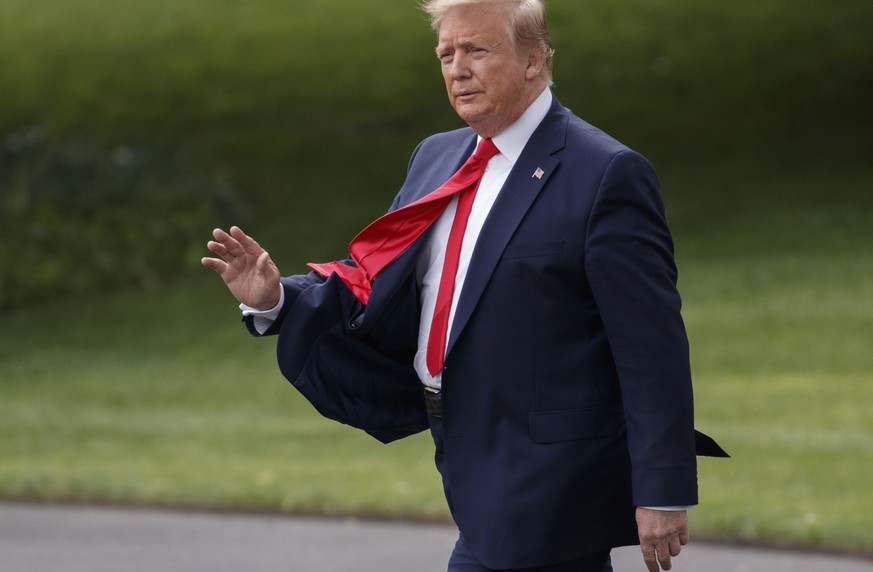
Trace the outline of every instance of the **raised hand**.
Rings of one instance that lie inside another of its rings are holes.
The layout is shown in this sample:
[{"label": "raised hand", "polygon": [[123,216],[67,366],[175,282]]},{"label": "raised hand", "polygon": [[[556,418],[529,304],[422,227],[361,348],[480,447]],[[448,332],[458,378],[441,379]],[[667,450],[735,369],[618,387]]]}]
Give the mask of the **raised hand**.
[{"label": "raised hand", "polygon": [[280,273],[267,252],[253,239],[247,235],[238,227],[233,226],[228,233],[218,228],[213,231],[214,241],[208,241],[207,248],[220,258],[203,257],[201,261],[204,266],[213,270],[221,276],[230,291],[238,301],[258,310],[269,310],[278,304],[280,297]]}]

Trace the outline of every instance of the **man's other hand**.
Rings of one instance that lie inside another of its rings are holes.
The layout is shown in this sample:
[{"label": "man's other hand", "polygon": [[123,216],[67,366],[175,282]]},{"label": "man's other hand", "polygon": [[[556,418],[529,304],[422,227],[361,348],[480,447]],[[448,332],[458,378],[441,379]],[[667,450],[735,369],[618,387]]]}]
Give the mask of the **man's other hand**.
[{"label": "man's other hand", "polygon": [[682,546],[688,544],[689,536],[686,511],[665,511],[642,508],[636,508],[636,518],[639,532],[640,544],[644,560],[649,572],[658,572],[662,569],[666,571],[671,570],[672,566],[671,558],[679,555]]}]

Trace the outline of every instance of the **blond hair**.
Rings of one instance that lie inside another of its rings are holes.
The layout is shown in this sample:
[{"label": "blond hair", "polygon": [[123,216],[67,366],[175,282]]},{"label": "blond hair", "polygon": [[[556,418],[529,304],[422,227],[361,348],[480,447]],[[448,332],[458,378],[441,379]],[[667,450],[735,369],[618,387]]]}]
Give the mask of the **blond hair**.
[{"label": "blond hair", "polygon": [[522,52],[530,52],[541,51],[544,56],[543,77],[551,84],[552,80],[554,52],[545,19],[545,7],[542,0],[426,0],[422,6],[424,11],[430,16],[432,29],[438,31],[443,17],[452,8],[464,6],[482,6],[498,8],[506,11],[510,18],[511,33],[517,49]]}]

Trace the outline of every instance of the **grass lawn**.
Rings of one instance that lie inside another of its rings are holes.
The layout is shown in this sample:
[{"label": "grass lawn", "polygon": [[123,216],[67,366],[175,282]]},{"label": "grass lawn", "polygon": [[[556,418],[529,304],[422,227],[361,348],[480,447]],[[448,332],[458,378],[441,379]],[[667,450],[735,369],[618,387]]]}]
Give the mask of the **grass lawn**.
[{"label": "grass lawn", "polygon": [[[739,168],[698,173],[721,190],[714,201],[692,199],[695,174],[684,171],[685,182],[678,194],[675,222],[680,262],[680,283],[685,299],[685,315],[691,340],[699,427],[719,437],[735,458],[728,461],[703,459],[700,465],[701,506],[691,514],[693,523],[707,534],[873,550],[873,500],[869,476],[873,471],[873,386],[870,382],[873,369],[873,233],[873,171],[801,168],[791,173],[768,176],[758,171]],[[693,214],[681,208],[695,203]]]},{"label": "grass lawn", "polygon": [[[0,496],[5,497],[344,513],[355,512],[435,518],[447,516],[426,434],[384,447],[361,433],[319,418],[280,376],[275,365],[273,341],[251,339],[244,331],[233,303],[213,275],[192,276],[165,290],[121,292],[102,298],[55,301],[0,317]],[[873,240],[873,197],[863,191],[873,180],[870,170],[777,173],[743,164],[663,171],[666,198],[677,241],[686,318],[692,343],[699,427],[716,436],[733,455],[731,460],[701,460],[701,505],[691,515],[697,534],[872,551],[873,505],[868,476],[873,473],[873,388],[868,379],[873,367],[873,255],[867,247]],[[279,258],[306,258],[305,247],[279,243],[272,248]]]},{"label": "grass lawn", "polygon": [[249,338],[228,295],[220,291],[212,276],[201,276],[165,291],[141,294],[121,293],[102,300],[51,303],[39,309],[4,318],[0,375],[0,496],[204,506],[279,509],[326,512],[373,512],[440,515],[442,508],[426,446],[412,440],[385,448],[369,437],[318,417],[276,370],[274,343]]}]

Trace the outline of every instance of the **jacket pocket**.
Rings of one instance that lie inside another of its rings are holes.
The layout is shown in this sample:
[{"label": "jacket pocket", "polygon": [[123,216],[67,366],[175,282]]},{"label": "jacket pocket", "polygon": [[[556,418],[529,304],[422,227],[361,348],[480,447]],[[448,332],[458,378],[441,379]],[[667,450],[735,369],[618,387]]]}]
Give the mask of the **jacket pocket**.
[{"label": "jacket pocket", "polygon": [[505,248],[502,258],[507,259],[525,258],[532,257],[561,255],[564,249],[564,241],[555,241],[556,242],[510,244]]},{"label": "jacket pocket", "polygon": [[529,413],[529,424],[531,437],[534,442],[543,444],[602,437],[610,437],[621,433],[626,428],[622,405]]}]

